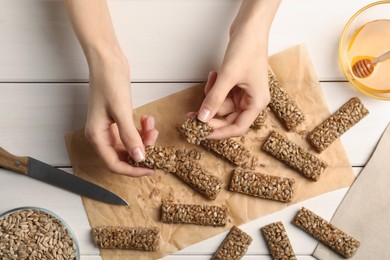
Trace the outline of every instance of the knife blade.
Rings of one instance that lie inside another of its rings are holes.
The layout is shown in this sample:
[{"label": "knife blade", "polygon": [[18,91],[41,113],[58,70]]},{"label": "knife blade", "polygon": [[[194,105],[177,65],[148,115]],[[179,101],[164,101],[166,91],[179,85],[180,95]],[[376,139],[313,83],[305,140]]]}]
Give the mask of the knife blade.
[{"label": "knife blade", "polygon": [[128,203],[117,195],[106,189],[81,178],[51,166],[45,163],[30,157],[15,156],[4,149],[0,146],[0,167],[13,171],[44,182],[64,189],[74,193],[107,203],[117,205],[124,205],[128,206]]}]

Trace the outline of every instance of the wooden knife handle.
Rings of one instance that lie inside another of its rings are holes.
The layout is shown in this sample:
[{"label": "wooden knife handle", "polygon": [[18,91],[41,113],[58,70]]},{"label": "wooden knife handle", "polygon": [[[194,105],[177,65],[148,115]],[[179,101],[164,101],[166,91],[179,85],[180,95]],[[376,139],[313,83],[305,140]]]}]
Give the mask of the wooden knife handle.
[{"label": "wooden knife handle", "polygon": [[0,146],[0,167],[13,171],[24,174],[28,174],[28,157],[21,157],[15,156],[11,154],[2,148]]}]

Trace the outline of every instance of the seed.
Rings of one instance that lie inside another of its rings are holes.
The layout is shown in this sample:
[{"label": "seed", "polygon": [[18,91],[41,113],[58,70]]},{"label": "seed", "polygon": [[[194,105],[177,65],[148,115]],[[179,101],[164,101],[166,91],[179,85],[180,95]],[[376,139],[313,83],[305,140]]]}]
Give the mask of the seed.
[{"label": "seed", "polygon": [[[50,214],[39,210],[33,210],[21,209],[0,218],[0,259],[40,259],[44,258],[49,259],[59,258],[66,259],[77,259],[77,254],[75,244],[67,229],[60,221]],[[64,242],[66,240],[72,248],[68,251],[59,253],[59,244],[49,242],[54,231],[59,233]],[[58,258],[52,253],[49,252],[56,252]]]}]

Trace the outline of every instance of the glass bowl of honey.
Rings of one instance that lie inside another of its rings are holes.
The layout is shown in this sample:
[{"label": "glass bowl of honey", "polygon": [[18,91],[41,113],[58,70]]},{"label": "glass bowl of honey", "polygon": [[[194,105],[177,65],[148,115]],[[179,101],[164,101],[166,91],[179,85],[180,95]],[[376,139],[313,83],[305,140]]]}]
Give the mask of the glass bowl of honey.
[{"label": "glass bowl of honey", "polygon": [[[390,100],[390,58],[385,58],[389,55],[382,55],[390,52],[390,1],[378,1],[370,4],[364,7],[354,14],[347,23],[342,33],[339,44],[339,59],[342,70],[349,82],[358,90],[368,96],[384,100]],[[363,60],[376,62],[378,57],[384,57],[382,61],[371,64],[371,67],[358,68],[367,72],[367,69],[370,69],[368,73],[361,75],[356,72],[357,65]]]}]

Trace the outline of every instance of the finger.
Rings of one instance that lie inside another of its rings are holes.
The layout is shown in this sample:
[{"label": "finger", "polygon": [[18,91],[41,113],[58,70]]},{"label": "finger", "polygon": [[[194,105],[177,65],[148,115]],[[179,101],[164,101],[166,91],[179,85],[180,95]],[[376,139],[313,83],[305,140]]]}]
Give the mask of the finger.
[{"label": "finger", "polygon": [[241,136],[246,133],[246,132],[257,116],[259,112],[256,110],[246,110],[239,113],[234,122],[225,126],[215,129],[215,131],[208,138],[219,139],[234,137]]},{"label": "finger", "polygon": [[216,114],[226,98],[230,90],[235,84],[235,83],[226,77],[222,77],[221,74],[217,79],[214,85],[210,90],[206,96],[199,110],[198,117],[199,121],[207,122],[216,115]]},{"label": "finger", "polygon": [[144,145],[154,145],[157,139],[159,134],[158,130],[154,129],[147,131],[144,135],[142,140],[143,140]]},{"label": "finger", "polygon": [[235,112],[236,108],[233,99],[228,97],[224,100],[217,113],[218,116],[223,116],[221,117],[231,114],[233,112]]},{"label": "finger", "polygon": [[198,112],[189,112],[186,114],[186,118],[190,118],[194,117],[197,113]]},{"label": "finger", "polygon": [[117,123],[120,136],[124,146],[132,158],[137,162],[143,161],[145,159],[144,150],[144,146],[140,135],[134,124],[132,116],[131,109],[127,109],[122,107],[116,111],[114,119]]},{"label": "finger", "polygon": [[112,146],[100,143],[95,143],[94,147],[97,152],[102,159],[105,163],[108,169],[113,172],[119,174],[134,177],[149,176],[155,173],[153,170],[146,168],[138,167],[134,167],[125,161],[121,160],[117,152]]},{"label": "finger", "polygon": [[143,115],[141,118],[141,126],[143,130],[148,131],[155,128],[155,118],[152,116],[147,115]]},{"label": "finger", "polygon": [[207,82],[204,89],[205,94],[207,95],[211,89],[214,85],[217,79],[218,73],[214,71],[210,71],[208,77]]},{"label": "finger", "polygon": [[[215,129],[221,128],[234,123],[236,119],[240,113],[238,112],[234,112],[223,118],[212,118],[209,122],[210,125]],[[212,134],[208,136],[210,137],[211,136],[212,138]]]}]

